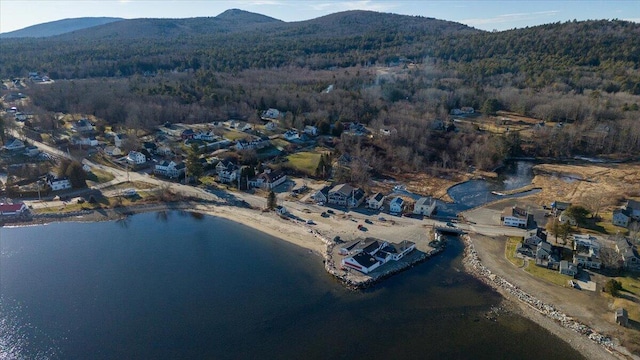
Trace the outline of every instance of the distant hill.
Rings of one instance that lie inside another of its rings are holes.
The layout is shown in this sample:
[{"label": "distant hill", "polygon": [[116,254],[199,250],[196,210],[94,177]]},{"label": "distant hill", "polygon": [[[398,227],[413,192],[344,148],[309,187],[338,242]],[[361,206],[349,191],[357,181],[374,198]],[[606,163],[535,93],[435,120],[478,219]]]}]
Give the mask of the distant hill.
[{"label": "distant hill", "polygon": [[70,40],[79,39],[123,39],[160,38],[167,39],[188,36],[202,36],[231,33],[250,30],[269,24],[284,24],[281,20],[258,14],[236,9],[226,11],[215,17],[204,17],[177,19],[157,19],[149,18],[133,19],[110,23],[103,26],[89,28],[61,35],[60,39]]},{"label": "distant hill", "polygon": [[81,18],[65,19],[31,26],[21,29],[0,34],[0,38],[14,38],[37,37],[49,37],[84,29],[119,21],[123,20],[122,18],[104,17],[87,17]]}]

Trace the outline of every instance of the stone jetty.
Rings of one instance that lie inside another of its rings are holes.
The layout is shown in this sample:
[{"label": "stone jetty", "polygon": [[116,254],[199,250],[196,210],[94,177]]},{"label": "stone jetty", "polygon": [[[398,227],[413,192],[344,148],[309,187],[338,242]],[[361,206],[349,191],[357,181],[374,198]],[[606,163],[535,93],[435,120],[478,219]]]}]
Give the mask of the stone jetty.
[{"label": "stone jetty", "polygon": [[545,303],[524,291],[503,278],[493,273],[482,264],[478,256],[470,236],[466,235],[462,237],[465,245],[465,249],[463,263],[468,272],[486,284],[497,290],[501,290],[509,294],[514,298],[558,323],[564,327],[572,330],[588,338],[611,352],[615,351],[615,345],[611,338],[598,332],[586,325],[561,312],[551,305]]}]

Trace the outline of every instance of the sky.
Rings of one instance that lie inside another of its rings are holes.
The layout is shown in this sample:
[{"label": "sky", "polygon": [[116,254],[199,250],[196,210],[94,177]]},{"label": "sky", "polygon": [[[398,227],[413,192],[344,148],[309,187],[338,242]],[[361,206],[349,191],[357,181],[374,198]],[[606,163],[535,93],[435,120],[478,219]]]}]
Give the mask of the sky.
[{"label": "sky", "polygon": [[307,20],[337,12],[349,10],[368,10],[408,15],[415,15],[459,22],[480,29],[490,31],[498,31],[550,23],[574,20],[603,19],[621,19],[640,23],[640,0],[608,1],[583,0],[563,1],[522,1],[518,0],[504,1],[478,0],[474,1],[390,0],[347,1],[333,0],[148,0],[42,0],[38,1],[26,0],[0,0],[0,33],[21,29],[33,25],[67,18],[90,17],[153,18],[181,18],[215,16],[229,9],[235,8],[270,16],[287,22]]}]

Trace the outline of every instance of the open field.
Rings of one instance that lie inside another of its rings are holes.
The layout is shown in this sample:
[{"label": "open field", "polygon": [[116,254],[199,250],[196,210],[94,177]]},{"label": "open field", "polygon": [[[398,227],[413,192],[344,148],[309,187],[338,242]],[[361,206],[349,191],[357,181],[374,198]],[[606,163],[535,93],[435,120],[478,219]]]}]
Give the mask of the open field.
[{"label": "open field", "polygon": [[305,173],[309,175],[314,175],[320,161],[321,154],[313,152],[300,152],[298,153],[292,154],[287,157],[288,162],[285,166],[289,167],[297,171]]},{"label": "open field", "polygon": [[532,184],[543,189],[536,197],[541,205],[547,205],[554,201],[565,201],[577,204],[590,202],[590,198],[599,199],[603,208],[621,205],[623,199],[630,197],[640,197],[640,164],[540,164],[535,166],[533,170],[535,175]]},{"label": "open field", "polygon": [[556,285],[566,287],[568,286],[568,281],[574,278],[569,276],[561,274],[556,270],[548,269],[538,266],[533,262],[529,261],[525,271],[534,276]]}]

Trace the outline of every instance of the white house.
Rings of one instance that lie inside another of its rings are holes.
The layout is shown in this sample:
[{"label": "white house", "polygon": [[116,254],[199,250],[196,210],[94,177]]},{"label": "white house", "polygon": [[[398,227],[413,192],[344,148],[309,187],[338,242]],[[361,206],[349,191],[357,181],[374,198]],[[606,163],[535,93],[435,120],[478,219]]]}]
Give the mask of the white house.
[{"label": "white house", "polygon": [[267,189],[272,189],[285,182],[287,178],[283,172],[278,170],[274,171],[270,169],[266,169],[263,173],[259,174],[256,178],[250,181],[250,186],[262,188]]},{"label": "white house", "polygon": [[340,248],[340,254],[345,255],[352,255],[344,258],[341,262],[342,267],[356,270],[365,274],[367,274],[384,264],[390,261],[395,261],[399,260],[415,249],[415,243],[405,240],[397,244],[370,238],[363,240],[359,239],[345,244]]},{"label": "white house", "polygon": [[216,135],[208,131],[207,132],[199,131],[192,137],[197,140],[206,141],[213,141],[216,137]]},{"label": "white house", "polygon": [[280,205],[278,205],[275,210],[279,215],[285,215],[287,214],[287,210],[284,206]]},{"label": "white house", "polygon": [[403,210],[404,200],[400,197],[394,197],[396,198],[392,199],[389,205],[389,209],[390,213],[400,214]]},{"label": "white house", "polygon": [[340,184],[333,187],[328,193],[328,203],[343,206],[353,207],[357,207],[361,204],[364,199],[364,191],[358,188],[354,188],[348,184]]},{"label": "white house", "polygon": [[354,269],[365,274],[367,274],[371,272],[380,266],[381,262],[374,258],[374,256],[362,252],[353,256],[342,259],[341,263],[343,268],[349,268]]},{"label": "white house", "polygon": [[436,200],[429,197],[422,197],[414,204],[414,208],[413,213],[419,215],[431,216],[434,212],[436,208]]},{"label": "white house", "polygon": [[501,215],[501,221],[503,225],[508,226],[523,228],[527,228],[532,217],[527,211],[518,207],[514,206],[505,208]]},{"label": "white house", "polygon": [[21,150],[25,148],[25,146],[23,142],[21,140],[17,139],[14,139],[5,144],[4,149],[11,151],[17,150]]},{"label": "white house", "polygon": [[601,262],[599,255],[600,245],[595,237],[585,234],[576,234],[572,235],[574,240],[573,245],[574,248],[573,263],[580,266],[588,268],[599,269],[601,268]]},{"label": "white house", "polygon": [[239,168],[236,164],[232,162],[227,160],[219,161],[216,166],[216,170],[218,177],[219,182],[226,183],[231,183],[237,180],[239,173]]},{"label": "white house", "polygon": [[136,165],[140,165],[145,163],[146,161],[146,156],[143,154],[139,152],[135,151],[130,151],[127,156],[126,159],[130,164]]},{"label": "white house", "polygon": [[306,125],[303,131],[303,132],[308,135],[311,136],[317,136],[318,132],[318,130],[316,126]]},{"label": "white house", "polygon": [[287,130],[283,135],[286,140],[290,141],[295,140],[300,138],[299,132],[298,131],[294,129],[289,129],[291,130]]},{"label": "white house", "polygon": [[328,201],[328,195],[331,188],[330,186],[326,186],[321,189],[315,192],[312,196],[313,200],[317,203],[327,203]]},{"label": "white house", "polygon": [[46,183],[47,183],[50,188],[51,186],[52,191],[57,191],[62,190],[71,189],[72,187],[71,183],[68,178],[64,177],[60,178],[52,174],[48,174],[46,177]]},{"label": "white house", "polygon": [[185,175],[186,167],[182,161],[177,163],[173,161],[164,161],[156,164],[154,169],[154,173],[171,178],[177,178],[181,177]]},{"label": "white house", "polygon": [[381,193],[377,193],[373,195],[367,200],[367,207],[371,209],[379,210],[383,205],[384,200],[386,197]]}]

